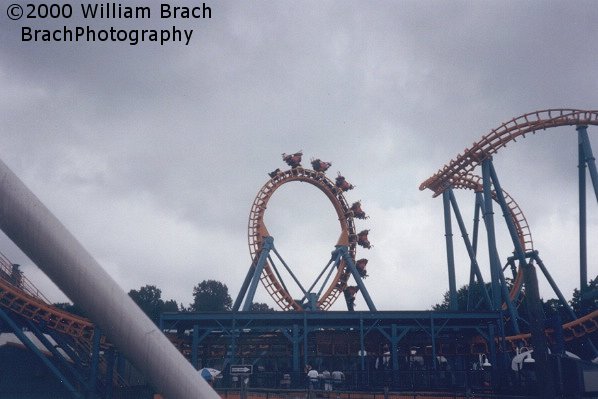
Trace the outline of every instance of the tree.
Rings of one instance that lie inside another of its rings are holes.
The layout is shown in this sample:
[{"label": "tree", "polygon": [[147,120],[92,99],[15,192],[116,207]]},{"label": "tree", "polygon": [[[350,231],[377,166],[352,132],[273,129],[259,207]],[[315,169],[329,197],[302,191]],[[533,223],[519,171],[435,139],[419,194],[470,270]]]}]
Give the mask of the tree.
[{"label": "tree", "polygon": [[251,308],[250,306],[250,311],[256,311],[265,312],[274,311],[274,309],[270,307],[265,303],[252,303]]},{"label": "tree", "polygon": [[[484,300],[483,290],[482,284],[476,283],[471,291],[470,302],[470,310],[488,310],[487,304]],[[457,311],[467,311],[467,302],[469,291],[469,285],[465,285],[457,290]],[[443,302],[436,304],[431,308],[435,311],[448,311],[450,308],[449,304],[450,302],[450,292],[446,291],[443,296]],[[489,283],[486,283],[486,288],[488,292],[491,296],[491,287]]]},{"label": "tree", "polygon": [[232,299],[228,292],[228,287],[224,284],[218,281],[212,280],[204,280],[193,288],[193,294],[194,302],[190,306],[189,310],[198,312],[205,311],[227,311],[231,310],[232,304]]},{"label": "tree", "polygon": [[580,317],[590,313],[597,309],[598,309],[598,276],[594,279],[589,281],[586,289],[582,292],[577,288],[575,288],[571,299],[570,304],[577,316]]},{"label": "tree", "polygon": [[174,300],[167,300],[169,301],[165,301],[163,306],[162,307],[162,312],[160,313],[171,312],[177,312],[179,311],[179,307],[176,301]]},{"label": "tree", "polygon": [[161,290],[153,285],[146,285],[137,290],[130,290],[129,295],[133,300],[155,324],[159,324],[160,315],[164,312],[178,311],[178,306],[174,300],[170,300],[165,302],[161,299]]}]

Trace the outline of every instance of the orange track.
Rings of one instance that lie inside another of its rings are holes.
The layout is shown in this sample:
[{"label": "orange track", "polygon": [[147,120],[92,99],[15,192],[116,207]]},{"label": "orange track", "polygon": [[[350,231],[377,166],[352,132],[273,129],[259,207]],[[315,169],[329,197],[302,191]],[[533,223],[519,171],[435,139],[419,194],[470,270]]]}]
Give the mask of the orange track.
[{"label": "orange track", "polygon": [[[517,236],[524,252],[525,253],[533,250],[533,244],[531,231],[522,210],[513,198],[507,192],[503,190],[503,194],[516,229]],[[453,181],[453,187],[456,188],[470,189],[476,192],[483,192],[483,186],[481,182],[482,178],[472,174],[456,177]],[[514,282],[509,295],[512,302],[518,297],[522,300],[522,297],[519,293],[523,285],[524,276],[521,268],[519,268]],[[492,191],[492,198],[497,201],[496,191]],[[503,308],[506,308],[506,304],[503,304]]]},{"label": "orange track", "polygon": [[[263,238],[270,235],[264,222],[264,216],[268,202],[275,191],[284,184],[295,181],[306,182],[320,189],[329,199],[333,205],[337,214],[341,228],[341,232],[337,245],[348,246],[351,256],[355,260],[356,244],[356,235],[353,214],[340,189],[336,187],[334,182],[327,178],[324,173],[300,167],[296,167],[283,172],[279,172],[264,185],[258,193],[251,208],[248,226],[248,237],[249,247],[252,259],[256,259],[263,246]],[[302,310],[302,308],[283,287],[273,270],[272,266],[267,261],[260,279],[267,291],[283,310]],[[320,309],[325,310],[329,309],[346,287],[351,274],[342,260],[336,274],[328,288],[317,304]]]},{"label": "orange track", "polygon": [[429,189],[434,192],[434,196],[438,196],[456,180],[472,171],[479,164],[510,142],[529,133],[534,133],[539,130],[544,130],[548,128],[571,125],[598,125],[598,111],[589,111],[570,109],[548,109],[523,115],[503,124],[489,133],[478,142],[474,142],[471,148],[465,149],[463,154],[459,154],[456,159],[452,160],[435,174],[420,184],[420,190]]},{"label": "orange track", "polygon": [[[3,278],[0,278],[0,304],[26,318],[36,322],[44,322],[47,327],[70,336],[90,342],[93,335],[94,327],[93,323],[87,319],[73,314],[58,308],[50,304],[48,300],[36,289],[26,277],[21,276],[19,283],[15,285]],[[10,276],[12,271],[12,263],[0,253],[0,270],[2,274]]]},{"label": "orange track", "polygon": [[[598,125],[598,111],[594,110],[558,109],[550,109],[529,113],[515,118],[503,124],[494,130],[460,154],[432,176],[420,184],[420,190],[429,189],[434,191],[434,198],[450,187],[471,189],[475,191],[482,191],[480,177],[471,174],[475,167],[512,141],[527,134],[553,127],[578,125],[576,126]],[[578,338],[598,330],[598,309],[592,313],[563,325],[566,341]],[[532,250],[531,233],[525,217],[515,202],[508,194],[504,193],[524,251]],[[530,334],[521,334],[505,338],[512,348],[522,344],[529,346]],[[510,296],[522,287],[522,274],[520,269]],[[548,336],[552,336],[552,330],[546,330]],[[496,199],[493,191],[493,198]]]}]

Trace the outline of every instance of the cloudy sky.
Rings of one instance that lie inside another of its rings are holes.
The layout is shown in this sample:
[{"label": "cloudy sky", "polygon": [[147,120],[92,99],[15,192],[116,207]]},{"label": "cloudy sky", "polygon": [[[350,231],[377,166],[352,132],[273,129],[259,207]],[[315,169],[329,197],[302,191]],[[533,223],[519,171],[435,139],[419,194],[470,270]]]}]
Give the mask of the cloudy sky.
[{"label": "cloudy sky", "polygon": [[[448,288],[441,199],[418,190],[419,184],[452,158],[506,120],[532,111],[551,108],[598,109],[598,9],[594,1],[392,1],[210,2],[212,19],[160,20],[157,1],[133,2],[156,9],[150,20],[82,20],[77,7],[71,19],[10,21],[2,9],[0,32],[0,158],[31,188],[126,291],[151,283],[160,287],[164,299],[190,304],[193,286],[205,279],[222,280],[235,298],[251,261],[247,245],[247,221],[252,201],[272,170],[282,166],[281,153],[303,150],[305,162],[315,156],[334,163],[328,175],[341,171],[356,188],[346,194],[349,202],[360,200],[370,219],[358,222],[358,229],[369,228],[372,250],[359,250],[358,257],[369,258],[367,286],[376,307],[385,310],[430,309]],[[494,156],[501,183],[525,212],[540,256],[567,297],[579,283],[577,231],[577,140],[574,126],[544,131],[512,144]],[[307,285],[326,263],[338,236],[338,223],[330,202],[313,186],[299,183],[284,186],[272,197],[266,220],[280,254]],[[22,43],[21,27],[60,28],[65,24],[128,29],[194,29],[190,45],[145,43],[134,46],[124,43]],[[0,248],[54,302],[67,298],[3,235]],[[590,277],[597,276],[598,206],[589,195]],[[458,285],[466,284],[470,268],[461,241],[456,241]],[[457,196],[466,220],[471,221],[474,199],[468,191]],[[260,286],[256,300],[275,305]],[[541,278],[541,294],[546,298],[555,297]],[[598,153],[598,128],[588,129]],[[504,260],[512,250],[508,244],[499,249]],[[487,261],[480,255],[484,276],[489,276]],[[367,309],[363,298],[357,298],[357,309]],[[191,6],[198,4],[184,0],[176,3]],[[332,309],[345,308],[339,300]]]}]

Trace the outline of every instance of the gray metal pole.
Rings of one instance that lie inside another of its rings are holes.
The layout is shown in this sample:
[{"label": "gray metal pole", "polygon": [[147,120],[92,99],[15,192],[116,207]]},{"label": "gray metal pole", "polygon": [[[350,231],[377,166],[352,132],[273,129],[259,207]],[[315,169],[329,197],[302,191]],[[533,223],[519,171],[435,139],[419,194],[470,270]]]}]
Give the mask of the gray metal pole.
[{"label": "gray metal pole", "polygon": [[104,333],[161,394],[170,399],[219,399],[219,395],[211,389],[192,366],[133,301],[103,269],[59,221],[4,163],[0,160],[0,228],[32,261],[36,263],[65,294],[85,311]]}]

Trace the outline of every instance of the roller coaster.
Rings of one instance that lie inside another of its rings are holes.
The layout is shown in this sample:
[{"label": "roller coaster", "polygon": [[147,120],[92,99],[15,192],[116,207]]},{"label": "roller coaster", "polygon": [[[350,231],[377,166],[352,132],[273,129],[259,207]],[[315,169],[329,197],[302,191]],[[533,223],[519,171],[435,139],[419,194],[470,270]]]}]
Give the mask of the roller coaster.
[{"label": "roller coaster", "polygon": [[[344,195],[354,187],[339,173],[333,180],[325,174],[332,164],[316,159],[311,160],[311,169],[302,166],[302,152],[282,156],[289,169],[272,171],[251,206],[248,227],[248,243],[252,261],[231,313],[213,314],[175,313],[162,315],[160,328],[195,368],[211,366],[225,370],[232,364],[250,364],[262,369],[262,374],[275,373],[269,385],[278,386],[281,373],[294,373],[296,382],[301,379],[303,365],[343,368],[353,377],[347,388],[377,387],[376,381],[370,377],[380,361],[385,371],[379,383],[398,390],[439,389],[460,386],[454,376],[461,372],[466,384],[471,364],[495,364],[491,379],[498,385],[512,358],[524,349],[534,349],[539,356],[544,345],[555,349],[573,342],[582,343],[593,357],[598,358],[595,342],[598,329],[598,308],[579,318],[567,302],[540,256],[526,217],[514,198],[502,188],[492,160],[499,150],[530,134],[561,126],[575,126],[578,138],[580,292],[588,291],[586,169],[598,202],[598,174],[587,131],[589,125],[598,125],[598,111],[567,109],[551,109],[525,114],[502,124],[448,163],[419,185],[420,190],[431,190],[434,197],[442,197],[447,258],[449,305],[447,312],[378,312],[363,280],[367,273],[367,259],[357,259],[357,247],[371,248],[367,228],[358,232],[355,219],[368,219],[359,201],[350,205]],[[131,383],[115,372],[118,350],[93,322],[52,305],[6,257],[0,256],[0,315],[6,330],[13,331],[25,345],[37,355],[74,397],[81,397],[81,392],[95,392],[111,398],[112,387]],[[264,220],[269,200],[281,186],[298,182],[314,186],[330,200],[340,224],[340,235],[327,262],[311,283],[301,282],[276,248]],[[452,223],[456,220],[469,260],[469,292],[480,289],[482,300],[476,302],[468,296],[465,310],[458,307]],[[547,326],[543,317],[534,306],[538,300],[536,268],[544,276],[570,318],[564,324]],[[503,260],[498,254],[493,206],[500,207],[513,247],[512,253]],[[475,199],[473,232],[470,239],[454,190],[474,192]],[[283,312],[260,313],[250,311],[259,282]],[[486,230],[490,283],[484,281],[479,254],[479,231]],[[49,358],[23,333],[24,329],[33,332],[53,356]],[[445,364],[452,366],[453,378],[443,386],[434,376],[446,371]],[[355,312],[355,296],[361,293],[370,311]],[[343,293],[348,312],[330,311],[332,306]],[[414,376],[425,372],[430,372],[420,385]],[[520,309],[524,302],[531,320],[525,320]],[[291,290],[288,279],[297,285]],[[481,176],[474,173],[481,166]]]}]

